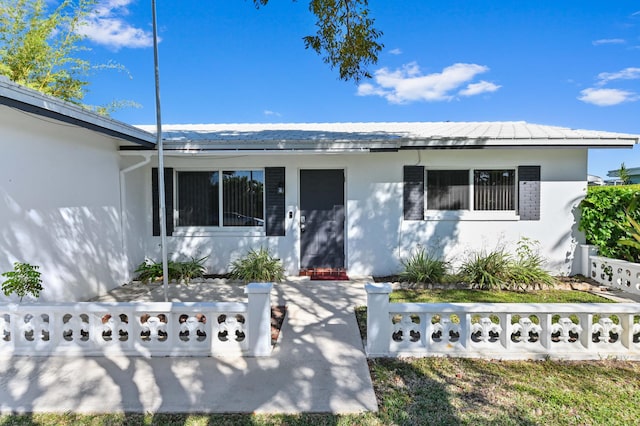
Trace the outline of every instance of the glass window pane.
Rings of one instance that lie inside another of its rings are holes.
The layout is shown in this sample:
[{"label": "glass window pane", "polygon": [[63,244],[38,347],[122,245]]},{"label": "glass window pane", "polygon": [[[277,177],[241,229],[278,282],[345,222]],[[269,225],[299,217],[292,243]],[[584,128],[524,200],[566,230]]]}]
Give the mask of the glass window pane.
[{"label": "glass window pane", "polygon": [[515,194],[515,170],[474,170],[474,210],[515,210],[514,204]]},{"label": "glass window pane", "polygon": [[432,210],[469,210],[469,170],[429,170],[427,173],[427,209]]},{"label": "glass window pane", "polygon": [[219,172],[177,172],[178,188],[178,226],[219,226]]},{"label": "glass window pane", "polygon": [[264,221],[263,193],[264,189],[264,171],[223,171],[223,226],[264,226]]}]

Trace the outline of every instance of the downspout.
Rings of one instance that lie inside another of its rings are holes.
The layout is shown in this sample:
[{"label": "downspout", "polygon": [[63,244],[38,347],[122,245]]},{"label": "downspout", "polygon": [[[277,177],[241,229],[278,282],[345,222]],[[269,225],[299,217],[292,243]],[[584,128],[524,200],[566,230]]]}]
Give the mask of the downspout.
[{"label": "downspout", "polygon": [[[126,213],[126,185],[125,174],[133,170],[137,169],[150,163],[153,153],[149,152],[150,153],[140,153],[144,158],[144,160],[120,171],[120,207],[121,229],[121,238],[122,252],[128,260],[129,257],[127,241],[125,233],[126,229],[126,221],[125,217]],[[130,273],[127,267],[125,275],[128,282],[130,279]]]}]

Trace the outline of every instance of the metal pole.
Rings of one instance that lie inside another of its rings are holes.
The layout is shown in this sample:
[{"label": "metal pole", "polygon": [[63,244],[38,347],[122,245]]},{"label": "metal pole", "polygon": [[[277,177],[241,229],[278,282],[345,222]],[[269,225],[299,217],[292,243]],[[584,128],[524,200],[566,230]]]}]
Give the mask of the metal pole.
[{"label": "metal pole", "polygon": [[156,127],[157,139],[156,143],[158,151],[158,180],[160,229],[163,271],[163,279],[164,301],[168,302],[168,260],[166,244],[166,217],[165,210],[166,206],[163,145],[161,115],[160,92],[159,67],[157,33],[156,4],[155,0],[152,0],[153,41],[154,55],[155,81],[156,113]]}]

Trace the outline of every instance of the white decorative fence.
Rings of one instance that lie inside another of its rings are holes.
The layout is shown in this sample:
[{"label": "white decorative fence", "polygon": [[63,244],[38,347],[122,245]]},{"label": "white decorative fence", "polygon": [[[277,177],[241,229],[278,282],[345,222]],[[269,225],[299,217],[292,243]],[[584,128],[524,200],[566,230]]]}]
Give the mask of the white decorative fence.
[{"label": "white decorative fence", "polygon": [[390,303],[391,284],[367,284],[367,334],[366,351],[368,356],[435,356],[476,357],[498,359],[543,359],[547,358],[583,360],[613,357],[623,359],[640,360],[640,303],[626,303],[541,304],[533,303]]},{"label": "white decorative fence", "polygon": [[605,286],[619,289],[633,294],[640,295],[640,264],[598,256],[595,254],[595,250],[594,246],[582,245],[583,270],[582,274],[591,278]]},{"label": "white decorative fence", "polygon": [[219,302],[215,303],[202,302],[184,303],[163,302],[127,303],[114,302],[102,303],[87,302],[44,304],[0,304],[0,355],[13,355],[47,356],[56,355],[83,355],[98,356],[110,354],[119,354],[133,356],[220,356],[229,355],[268,356],[271,352],[270,298],[271,284],[253,283],[247,285],[245,292],[248,296],[248,303]]}]

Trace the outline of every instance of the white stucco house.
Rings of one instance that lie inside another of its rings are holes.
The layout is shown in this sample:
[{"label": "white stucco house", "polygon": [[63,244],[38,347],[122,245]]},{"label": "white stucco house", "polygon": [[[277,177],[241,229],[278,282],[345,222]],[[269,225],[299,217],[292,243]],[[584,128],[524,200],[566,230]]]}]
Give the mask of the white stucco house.
[{"label": "white stucco house", "polygon": [[[472,250],[513,244],[523,236],[537,240],[552,272],[567,274],[577,271],[579,263],[577,245],[583,241],[577,222],[577,207],[587,189],[587,157],[589,148],[630,148],[640,140],[638,135],[571,129],[518,122],[438,123],[340,123],[202,125],[169,125],[163,127],[169,254],[174,258],[205,257],[209,273],[226,273],[230,261],[252,248],[265,247],[282,259],[288,274],[295,275],[309,268],[342,268],[352,275],[386,275],[398,272],[401,259],[422,246],[455,262]],[[136,266],[147,257],[160,259],[160,246],[156,174],[158,160],[153,126],[129,126],[0,79],[0,271],[10,270],[15,260],[40,265],[45,287],[42,300],[84,300],[130,280]]]}]

